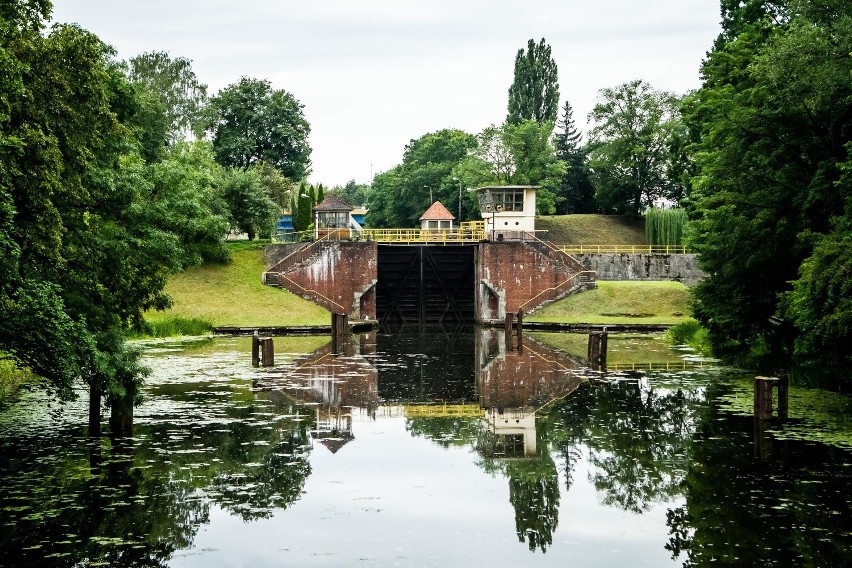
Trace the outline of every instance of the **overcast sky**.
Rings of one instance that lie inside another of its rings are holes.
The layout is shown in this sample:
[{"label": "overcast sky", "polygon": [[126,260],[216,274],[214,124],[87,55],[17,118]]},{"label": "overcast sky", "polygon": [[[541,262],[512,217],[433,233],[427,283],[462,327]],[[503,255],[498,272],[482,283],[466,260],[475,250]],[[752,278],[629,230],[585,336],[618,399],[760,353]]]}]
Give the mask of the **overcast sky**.
[{"label": "overcast sky", "polygon": [[516,53],[531,38],[546,38],[558,67],[561,102],[570,101],[578,127],[584,131],[599,90],[639,78],[657,88],[682,93],[699,86],[699,65],[719,31],[719,0],[167,0],[54,0],[54,21],[79,23],[116,49],[121,60],[152,50],[190,59],[197,76],[213,93],[245,76],[269,80],[275,88],[290,91],[304,106],[304,114],[311,126],[312,168],[310,180],[334,187],[353,179],[361,183],[401,162],[405,145],[411,140],[443,128],[457,128],[473,133],[504,120]]}]

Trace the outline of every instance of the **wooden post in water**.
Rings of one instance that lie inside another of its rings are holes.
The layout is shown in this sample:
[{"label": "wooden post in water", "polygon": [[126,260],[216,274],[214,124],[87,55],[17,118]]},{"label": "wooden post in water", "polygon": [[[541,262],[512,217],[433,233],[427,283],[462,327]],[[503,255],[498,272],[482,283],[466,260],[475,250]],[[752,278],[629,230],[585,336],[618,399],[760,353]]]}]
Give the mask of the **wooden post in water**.
[{"label": "wooden post in water", "polygon": [[123,396],[111,401],[111,413],[109,422],[112,435],[119,436],[132,436],[134,408],[133,401],[134,397],[132,393],[128,393]]},{"label": "wooden post in water", "polygon": [[778,383],[778,418],[784,420],[788,418],[788,407],[789,385],[789,376],[785,371],[781,371]]},{"label": "wooden post in water", "polygon": [[523,320],[524,314],[522,309],[519,309],[517,315],[517,324],[516,329],[517,335],[519,342],[521,341],[523,328]]},{"label": "wooden post in water", "polygon": [[264,337],[259,339],[260,350],[261,354],[261,365],[264,367],[274,366],[274,345],[272,337]]},{"label": "wooden post in water", "polygon": [[99,437],[101,434],[101,412],[102,396],[100,391],[96,386],[90,387],[89,410],[89,421],[88,434],[92,437]]},{"label": "wooden post in water", "polygon": [[754,388],[754,416],[759,420],[765,420],[772,417],[772,391],[773,383],[778,380],[768,377],[759,376],[755,377]]},{"label": "wooden post in water", "polygon": [[600,366],[601,333],[597,332],[591,332],[588,337],[588,343],[587,356],[590,367],[594,370],[599,370]]},{"label": "wooden post in water", "polygon": [[259,349],[260,343],[259,334],[258,330],[255,330],[252,337],[252,367],[258,367],[259,363]]},{"label": "wooden post in water", "polygon": [[608,333],[605,328],[603,332],[591,332],[589,335],[587,355],[590,367],[594,370],[605,370],[606,366],[607,354]]},{"label": "wooden post in water", "polygon": [[348,316],[345,314],[331,313],[332,323],[332,353],[340,353],[341,350],[345,342],[345,338],[349,331]]}]

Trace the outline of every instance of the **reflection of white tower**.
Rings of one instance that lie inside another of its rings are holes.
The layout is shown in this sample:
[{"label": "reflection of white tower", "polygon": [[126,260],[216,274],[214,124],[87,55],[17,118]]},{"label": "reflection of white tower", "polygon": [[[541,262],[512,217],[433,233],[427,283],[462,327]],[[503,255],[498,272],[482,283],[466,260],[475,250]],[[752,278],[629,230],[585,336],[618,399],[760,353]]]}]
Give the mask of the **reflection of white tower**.
[{"label": "reflection of white tower", "polygon": [[489,408],[484,419],[488,438],[486,446],[480,448],[495,457],[530,457],[537,455],[535,419],[534,411],[520,408],[499,410],[495,408]]}]

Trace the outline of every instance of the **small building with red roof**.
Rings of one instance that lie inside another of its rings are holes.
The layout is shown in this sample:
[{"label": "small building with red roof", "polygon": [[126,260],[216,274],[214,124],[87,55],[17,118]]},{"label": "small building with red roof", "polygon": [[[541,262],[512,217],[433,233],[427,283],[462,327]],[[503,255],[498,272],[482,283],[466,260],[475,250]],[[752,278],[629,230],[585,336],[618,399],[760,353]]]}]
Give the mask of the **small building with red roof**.
[{"label": "small building with red roof", "polygon": [[421,230],[436,230],[453,229],[453,222],[455,218],[440,201],[435,201],[420,218],[421,226]]}]

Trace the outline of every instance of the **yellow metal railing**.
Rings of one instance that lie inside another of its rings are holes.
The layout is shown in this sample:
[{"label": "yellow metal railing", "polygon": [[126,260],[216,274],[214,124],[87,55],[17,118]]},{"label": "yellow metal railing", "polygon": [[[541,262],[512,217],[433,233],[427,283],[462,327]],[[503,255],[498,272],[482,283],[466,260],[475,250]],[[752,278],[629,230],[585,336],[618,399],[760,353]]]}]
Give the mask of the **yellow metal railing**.
[{"label": "yellow metal railing", "polygon": [[462,227],[457,229],[363,229],[360,233],[360,239],[373,241],[381,243],[397,243],[401,244],[414,243],[432,243],[441,244],[467,242],[479,242],[487,239],[484,229]]},{"label": "yellow metal railing", "polygon": [[658,362],[636,363],[625,363],[607,364],[606,369],[612,371],[629,371],[652,370],[657,371],[661,370],[670,371],[700,369],[714,366],[710,363],[685,361],[679,361],[675,362]]},{"label": "yellow metal railing", "polygon": [[564,245],[559,247],[560,250],[568,254],[675,254],[682,254],[690,252],[684,245]]},{"label": "yellow metal railing", "polygon": [[445,404],[404,405],[405,415],[410,418],[417,417],[463,417],[474,418],[483,416],[484,412],[479,404]]}]

